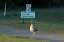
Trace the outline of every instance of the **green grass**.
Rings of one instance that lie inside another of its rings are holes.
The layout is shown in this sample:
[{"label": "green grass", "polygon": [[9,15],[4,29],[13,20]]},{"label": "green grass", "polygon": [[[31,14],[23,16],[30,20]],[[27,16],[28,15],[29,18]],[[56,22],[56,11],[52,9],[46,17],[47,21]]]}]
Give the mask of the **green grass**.
[{"label": "green grass", "polygon": [[13,36],[0,34],[0,42],[51,42],[49,41],[43,41],[32,39],[27,38],[22,36]]},{"label": "green grass", "polygon": [[[46,12],[36,13],[36,15],[34,19],[32,19],[34,22],[34,27],[39,30],[41,31],[45,31],[55,33],[64,34],[64,11],[60,11],[56,12]],[[28,29],[28,31],[31,23],[30,22],[31,19],[24,19],[25,23],[23,25],[22,20],[20,17],[22,16],[19,14],[14,14],[12,15],[6,15],[4,18],[3,14],[1,17],[0,15],[0,24],[5,25],[9,25],[15,27],[19,29]]]}]

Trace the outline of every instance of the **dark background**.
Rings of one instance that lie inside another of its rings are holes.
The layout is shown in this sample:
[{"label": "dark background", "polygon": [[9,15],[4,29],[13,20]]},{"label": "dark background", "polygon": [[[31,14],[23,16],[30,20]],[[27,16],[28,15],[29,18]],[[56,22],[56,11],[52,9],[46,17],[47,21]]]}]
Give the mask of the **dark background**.
[{"label": "dark background", "polygon": [[64,5],[64,0],[4,0],[0,0],[0,10],[3,9],[4,9],[5,5],[5,1],[6,1],[7,9],[14,9],[19,8],[26,7],[26,4],[32,4],[32,8],[49,8],[53,7],[51,8],[58,7],[63,7]]}]

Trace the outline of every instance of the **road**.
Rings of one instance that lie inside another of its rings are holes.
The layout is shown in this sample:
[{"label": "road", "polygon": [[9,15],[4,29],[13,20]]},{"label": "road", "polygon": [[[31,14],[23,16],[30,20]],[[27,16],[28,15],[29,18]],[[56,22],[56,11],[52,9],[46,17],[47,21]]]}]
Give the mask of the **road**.
[{"label": "road", "polygon": [[32,34],[29,30],[17,29],[13,28],[12,26],[0,25],[0,33],[3,34],[15,36],[22,36],[34,39],[41,40],[46,40],[56,42],[62,42],[63,41],[64,42],[64,36],[57,35],[52,33],[43,32],[43,31],[36,32],[36,35],[34,36],[32,36]]},{"label": "road", "polygon": [[[37,12],[35,13],[42,12],[51,12],[60,11],[64,11],[64,8],[43,8],[45,9],[42,8],[40,9],[33,9],[31,10]],[[7,11],[6,14],[21,14],[21,11],[25,11],[27,10],[22,10],[16,11],[18,10],[14,11]],[[0,11],[0,15],[4,13],[4,11]]]}]

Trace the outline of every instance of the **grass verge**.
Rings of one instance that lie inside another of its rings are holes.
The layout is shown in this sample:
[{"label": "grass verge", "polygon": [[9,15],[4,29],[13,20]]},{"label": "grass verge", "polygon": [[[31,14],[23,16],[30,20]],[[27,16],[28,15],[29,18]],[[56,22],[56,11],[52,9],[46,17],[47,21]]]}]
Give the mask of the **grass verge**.
[{"label": "grass verge", "polygon": [[[44,31],[51,32],[55,33],[64,34],[64,11],[60,11],[56,12],[46,12],[36,13],[36,15],[34,19],[32,19],[34,22],[34,27],[39,30]],[[20,17],[22,16],[19,14],[14,14],[10,15],[8,14],[4,17],[2,14],[0,17],[0,24],[3,25],[10,25],[19,29],[29,29],[31,23],[30,22],[31,19],[24,19],[25,23],[23,25],[22,20]]]},{"label": "grass verge", "polygon": [[27,38],[22,36],[12,36],[0,34],[0,42],[51,42],[49,41],[43,41],[32,39]]}]

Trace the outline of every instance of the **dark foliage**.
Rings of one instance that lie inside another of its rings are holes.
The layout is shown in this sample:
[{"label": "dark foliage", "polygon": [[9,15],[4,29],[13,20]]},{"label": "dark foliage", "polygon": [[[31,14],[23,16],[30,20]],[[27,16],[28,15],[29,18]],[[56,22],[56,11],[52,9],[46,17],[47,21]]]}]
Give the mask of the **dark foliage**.
[{"label": "dark foliage", "polygon": [[7,7],[7,9],[14,9],[18,7],[19,5],[19,7],[26,6],[26,4],[32,4],[32,7],[37,8],[46,8],[59,6],[64,6],[64,0],[6,0],[0,0],[0,9],[4,9],[5,3],[5,1],[6,1]]}]

